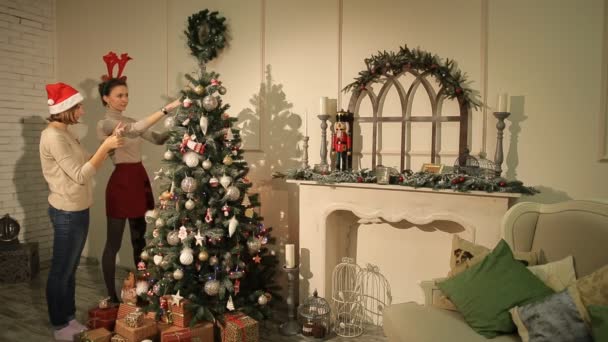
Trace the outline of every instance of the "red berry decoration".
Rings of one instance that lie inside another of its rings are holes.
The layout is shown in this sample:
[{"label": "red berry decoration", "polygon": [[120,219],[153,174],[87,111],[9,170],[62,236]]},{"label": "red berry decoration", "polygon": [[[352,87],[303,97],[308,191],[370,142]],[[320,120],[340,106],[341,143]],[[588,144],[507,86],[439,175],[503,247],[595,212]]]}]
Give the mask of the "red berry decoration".
[{"label": "red berry decoration", "polygon": [[404,180],[404,177],[403,176],[399,176],[399,181],[401,184]]},{"label": "red berry decoration", "polygon": [[456,88],[455,91],[456,94],[462,94],[462,88]]},{"label": "red berry decoration", "polygon": [[464,182],[465,181],[465,177],[461,176],[459,179],[459,182]]},{"label": "red berry decoration", "polygon": [[357,176],[357,181],[358,183],[362,183],[363,181],[363,179],[360,175],[358,178]]},{"label": "red berry decoration", "polygon": [[500,183],[499,181],[499,186],[503,187],[506,186],[506,182],[502,181]]}]

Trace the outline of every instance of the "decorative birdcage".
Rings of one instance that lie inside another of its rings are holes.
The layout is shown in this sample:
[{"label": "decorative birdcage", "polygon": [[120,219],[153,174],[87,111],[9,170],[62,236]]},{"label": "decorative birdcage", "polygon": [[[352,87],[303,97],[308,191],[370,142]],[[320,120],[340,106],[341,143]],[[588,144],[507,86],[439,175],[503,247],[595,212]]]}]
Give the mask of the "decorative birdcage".
[{"label": "decorative birdcage", "polygon": [[332,299],[335,313],[334,318],[333,328],[337,335],[344,337],[355,337],[363,334],[363,309],[361,301],[361,289],[357,282],[357,278],[361,268],[350,258],[343,258],[341,263],[334,268],[332,278]]},{"label": "decorative birdcage", "polygon": [[364,322],[373,324],[377,326],[383,326],[383,311],[386,306],[390,306],[392,302],[392,295],[390,285],[385,277],[380,272],[378,266],[367,264],[366,268],[362,269],[358,277],[357,281],[361,290],[361,296],[364,315]]},{"label": "decorative birdcage", "polygon": [[298,307],[298,320],[302,328],[302,334],[305,336],[309,336],[317,338],[323,338],[327,336],[331,330],[331,308],[328,302],[323,298],[318,296],[316,288],[313,295],[304,301],[305,302]]},{"label": "decorative birdcage", "polygon": [[469,154],[471,152],[466,148],[463,153],[455,160],[454,165],[454,172],[479,177],[483,177],[489,179],[496,177],[496,170],[495,163],[483,157],[477,158],[474,157]]}]

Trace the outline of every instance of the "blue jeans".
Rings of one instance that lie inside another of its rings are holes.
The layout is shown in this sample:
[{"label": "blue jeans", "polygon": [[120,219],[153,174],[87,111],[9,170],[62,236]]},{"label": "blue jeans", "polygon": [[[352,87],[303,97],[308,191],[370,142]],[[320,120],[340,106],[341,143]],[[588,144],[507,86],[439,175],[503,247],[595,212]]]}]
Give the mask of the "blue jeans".
[{"label": "blue jeans", "polygon": [[89,209],[78,211],[65,211],[49,206],[49,214],[54,230],[54,239],[52,261],[47,283],[46,291],[48,310],[51,324],[57,329],[67,326],[68,322],[75,318],[75,275],[83,248],[87,237],[89,225]]}]

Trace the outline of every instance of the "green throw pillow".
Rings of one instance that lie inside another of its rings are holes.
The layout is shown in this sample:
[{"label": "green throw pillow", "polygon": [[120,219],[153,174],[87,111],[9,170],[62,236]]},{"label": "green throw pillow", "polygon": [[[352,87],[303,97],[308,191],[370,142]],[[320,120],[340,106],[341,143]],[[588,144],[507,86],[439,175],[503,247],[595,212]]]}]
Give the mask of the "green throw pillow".
[{"label": "green throw pillow", "polygon": [[509,309],[540,299],[554,292],[532,273],[521,263],[513,258],[512,251],[505,241],[501,240],[490,254],[486,256],[484,260],[461,273],[438,284],[438,286],[449,298],[463,315],[468,324],[478,333],[488,338],[492,338],[502,334],[515,332],[516,328],[511,319]]},{"label": "green throw pillow", "polygon": [[608,306],[604,306],[590,305],[588,307],[588,311],[591,318],[592,334],[595,341],[608,341]]}]

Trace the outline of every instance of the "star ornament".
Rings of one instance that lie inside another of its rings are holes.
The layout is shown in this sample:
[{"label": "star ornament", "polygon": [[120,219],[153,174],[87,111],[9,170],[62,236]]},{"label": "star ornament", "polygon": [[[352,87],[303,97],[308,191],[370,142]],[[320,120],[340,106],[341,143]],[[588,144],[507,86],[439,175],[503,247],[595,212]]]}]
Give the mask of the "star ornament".
[{"label": "star ornament", "polygon": [[155,175],[154,180],[157,180],[163,177],[164,176],[164,172],[162,168],[158,169],[160,170],[154,172]]},{"label": "star ornament", "polygon": [[202,246],[203,244],[204,236],[201,235],[200,232],[199,230],[195,236],[196,241],[195,245],[198,246]]},{"label": "star ornament", "polygon": [[173,305],[179,306],[181,301],[184,298],[180,295],[180,291],[178,290],[177,294],[173,295],[170,296],[172,297],[171,301]]},{"label": "star ornament", "polygon": [[258,255],[256,255],[256,256],[252,258],[255,263],[260,264],[261,262],[261,257]]}]

